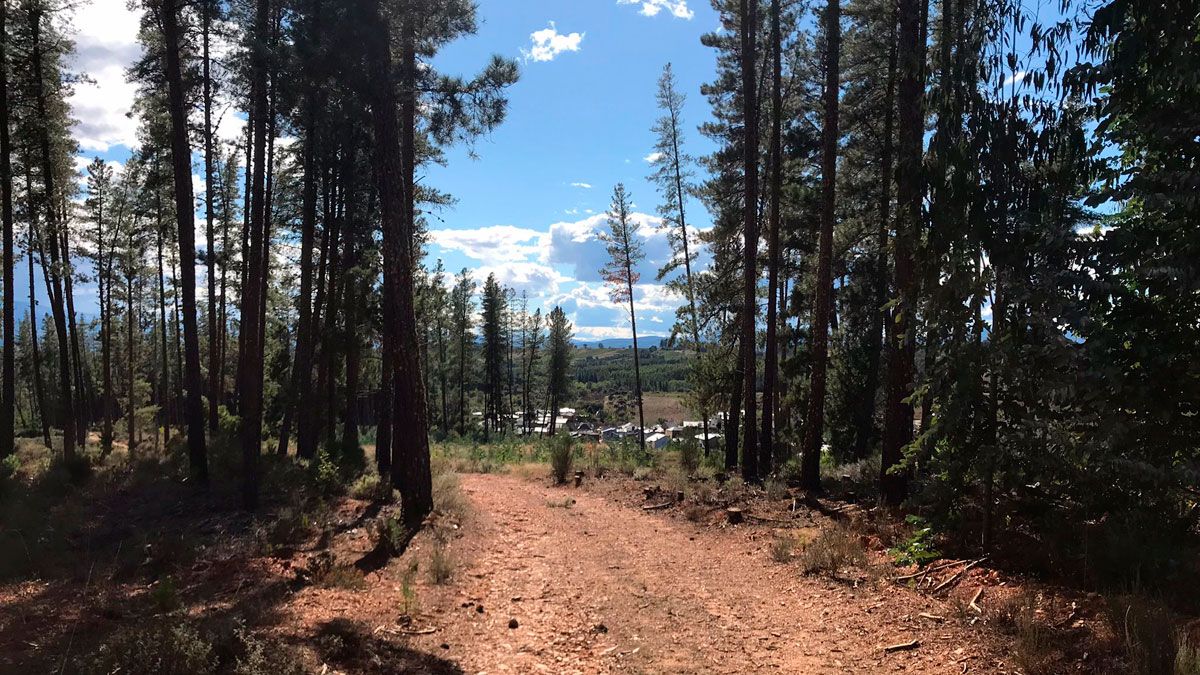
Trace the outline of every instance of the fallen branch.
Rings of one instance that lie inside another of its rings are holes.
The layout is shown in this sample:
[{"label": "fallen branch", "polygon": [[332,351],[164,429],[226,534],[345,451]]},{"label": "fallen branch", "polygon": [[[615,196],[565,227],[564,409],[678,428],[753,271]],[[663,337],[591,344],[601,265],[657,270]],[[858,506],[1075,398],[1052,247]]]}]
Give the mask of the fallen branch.
[{"label": "fallen branch", "polygon": [[963,564],[966,561],[955,561],[923,569],[911,574],[893,578],[893,581],[903,581],[913,579],[927,574]]},{"label": "fallen branch", "polygon": [[642,509],[644,511],[652,511],[664,509],[672,506],[675,502],[667,502],[659,504],[643,506]]},{"label": "fallen branch", "polygon": [[909,642],[896,644],[884,647],[885,653],[890,653],[900,651],[905,651],[915,649],[920,646],[920,641],[916,639]]},{"label": "fallen branch", "polygon": [[945,621],[944,617],[940,615],[936,615],[928,613],[919,613],[918,617],[927,619],[936,622],[940,623]]},{"label": "fallen branch", "polygon": [[935,594],[951,586],[961,579],[966,572],[983,562],[987,559],[987,555],[967,565],[956,573],[951,577],[934,588],[931,593]]},{"label": "fallen branch", "polygon": [[982,608],[976,603],[982,595],[985,588],[981,586],[977,591],[970,602],[968,606],[973,610],[982,615]]},{"label": "fallen branch", "polygon": [[793,524],[791,521],[759,516],[749,513],[743,512],[743,517],[753,520],[762,522],[775,523],[789,525]]}]

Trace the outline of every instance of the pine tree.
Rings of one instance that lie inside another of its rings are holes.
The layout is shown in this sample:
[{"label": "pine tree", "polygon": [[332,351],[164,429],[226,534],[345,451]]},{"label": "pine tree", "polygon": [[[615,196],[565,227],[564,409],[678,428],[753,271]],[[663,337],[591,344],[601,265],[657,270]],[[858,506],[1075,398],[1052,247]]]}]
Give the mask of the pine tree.
[{"label": "pine tree", "polygon": [[561,307],[556,306],[549,315],[549,327],[547,368],[546,377],[547,385],[549,432],[551,436],[555,435],[559,408],[568,400],[572,379],[570,370],[572,359],[572,326]]},{"label": "pine tree", "polygon": [[634,294],[634,289],[640,278],[638,267],[645,258],[644,246],[640,238],[639,223],[630,213],[630,200],[623,184],[617,184],[614,190],[608,218],[609,232],[599,235],[606,244],[609,262],[599,271],[609,288],[611,300],[615,303],[627,305],[633,340],[634,370],[634,394],[638,409],[640,447],[644,447],[645,427],[642,386]]}]

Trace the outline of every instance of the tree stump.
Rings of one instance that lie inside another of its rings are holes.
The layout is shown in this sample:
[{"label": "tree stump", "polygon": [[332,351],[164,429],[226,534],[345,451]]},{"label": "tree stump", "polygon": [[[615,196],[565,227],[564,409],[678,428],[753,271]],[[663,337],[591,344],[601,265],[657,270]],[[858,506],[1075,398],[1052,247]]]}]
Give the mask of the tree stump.
[{"label": "tree stump", "polygon": [[581,485],[582,481],[584,477],[584,472],[580,471],[576,471],[574,475],[574,486],[578,489]]},{"label": "tree stump", "polygon": [[682,503],[685,499],[685,493],[682,491],[677,491],[675,495],[676,501]]},{"label": "tree stump", "polygon": [[735,525],[742,523],[744,519],[744,515],[742,509],[735,507],[730,507],[726,509],[726,517],[728,524]]}]

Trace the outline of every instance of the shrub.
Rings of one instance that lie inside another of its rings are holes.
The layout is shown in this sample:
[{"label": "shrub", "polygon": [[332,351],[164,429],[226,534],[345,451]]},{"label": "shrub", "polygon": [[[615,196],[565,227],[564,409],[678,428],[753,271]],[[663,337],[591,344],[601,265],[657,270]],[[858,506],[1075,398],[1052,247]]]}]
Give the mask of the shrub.
[{"label": "shrub", "polygon": [[1176,656],[1174,675],[1200,675],[1200,646],[1194,646],[1188,643],[1185,638],[1180,638]]},{"label": "shrub", "polygon": [[694,439],[685,439],[680,445],[680,458],[681,466],[688,476],[695,474],[700,466],[702,456],[700,443]]},{"label": "shrub", "polygon": [[302,675],[308,671],[301,662],[298,653],[275,640],[260,638],[241,626],[235,633],[238,650],[240,654],[233,669],[233,675]]},{"label": "shrub", "polygon": [[1031,675],[1048,675],[1054,672],[1055,664],[1054,660],[1055,640],[1050,627],[1038,614],[1035,597],[1025,594],[1010,600],[1006,619],[1010,621],[1016,637],[1016,646],[1015,659],[1022,671]]},{"label": "shrub", "polygon": [[156,609],[163,613],[170,612],[178,608],[181,604],[178,588],[174,578],[170,576],[167,576],[155,583],[150,592],[150,598]]},{"label": "shrub", "polygon": [[0,461],[0,481],[7,480],[15,476],[20,467],[20,461],[16,454],[12,454]]},{"label": "shrub", "polygon": [[467,498],[461,490],[458,475],[453,473],[437,473],[432,480],[432,488],[434,509],[459,521],[465,520],[469,511],[469,503]]},{"label": "shrub", "polygon": [[941,553],[933,547],[934,532],[932,526],[922,517],[915,515],[908,515],[904,521],[913,528],[911,535],[894,547],[889,549],[889,553],[898,565],[914,565],[923,566],[942,557]]},{"label": "shrub", "polygon": [[820,574],[835,576],[843,568],[849,566],[862,566],[866,561],[866,553],[858,538],[845,526],[838,525],[823,531],[801,551],[798,557],[802,571],[806,574]]},{"label": "shrub", "polygon": [[1130,672],[1136,675],[1149,675],[1175,672],[1181,640],[1174,616],[1168,608],[1160,602],[1141,593],[1131,592],[1108,598],[1108,619],[1125,652]]},{"label": "shrub", "polygon": [[561,485],[566,483],[572,467],[573,459],[573,442],[569,435],[556,435],[551,441],[550,446],[552,475],[556,484]]},{"label": "shrub", "polygon": [[439,585],[446,583],[451,577],[455,566],[455,562],[448,549],[448,542],[445,535],[440,531],[435,531],[429,566],[429,575],[432,582]]},{"label": "shrub", "polygon": [[359,477],[350,487],[349,494],[352,498],[367,501],[375,501],[390,502],[391,485],[387,482],[381,480],[378,474],[374,472],[369,472]]},{"label": "shrub", "polygon": [[771,557],[774,562],[781,563],[785,563],[790,561],[792,557],[796,542],[794,538],[787,536],[777,536],[772,542],[770,549]]},{"label": "shrub", "polygon": [[785,500],[791,496],[785,481],[779,478],[768,478],[764,483],[764,490],[768,499],[775,501]]},{"label": "shrub", "polygon": [[133,626],[119,630],[101,645],[91,658],[80,664],[80,672],[101,675],[116,673],[124,675],[204,675],[216,672],[217,664],[212,645],[193,627],[185,623],[159,621],[145,625]]}]

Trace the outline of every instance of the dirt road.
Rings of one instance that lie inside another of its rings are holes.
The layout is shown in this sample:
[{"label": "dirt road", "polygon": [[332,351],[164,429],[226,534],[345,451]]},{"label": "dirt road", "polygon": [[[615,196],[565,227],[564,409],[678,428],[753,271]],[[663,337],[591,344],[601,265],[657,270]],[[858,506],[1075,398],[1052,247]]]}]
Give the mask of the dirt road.
[{"label": "dirt road", "polygon": [[[465,475],[462,486],[475,508],[469,534],[455,544],[467,567],[453,584],[455,596],[442,598],[443,611],[458,612],[457,617],[441,617],[439,632],[416,640],[468,672],[821,673],[919,672],[924,673],[999,672],[994,659],[968,630],[918,617],[921,612],[949,616],[954,610],[907,590],[805,578],[794,567],[773,562],[768,552],[772,531],[759,527],[720,528],[693,524],[622,506],[583,490],[550,487],[499,475]],[[922,645],[913,651],[885,653],[884,646],[918,639]]]}]

